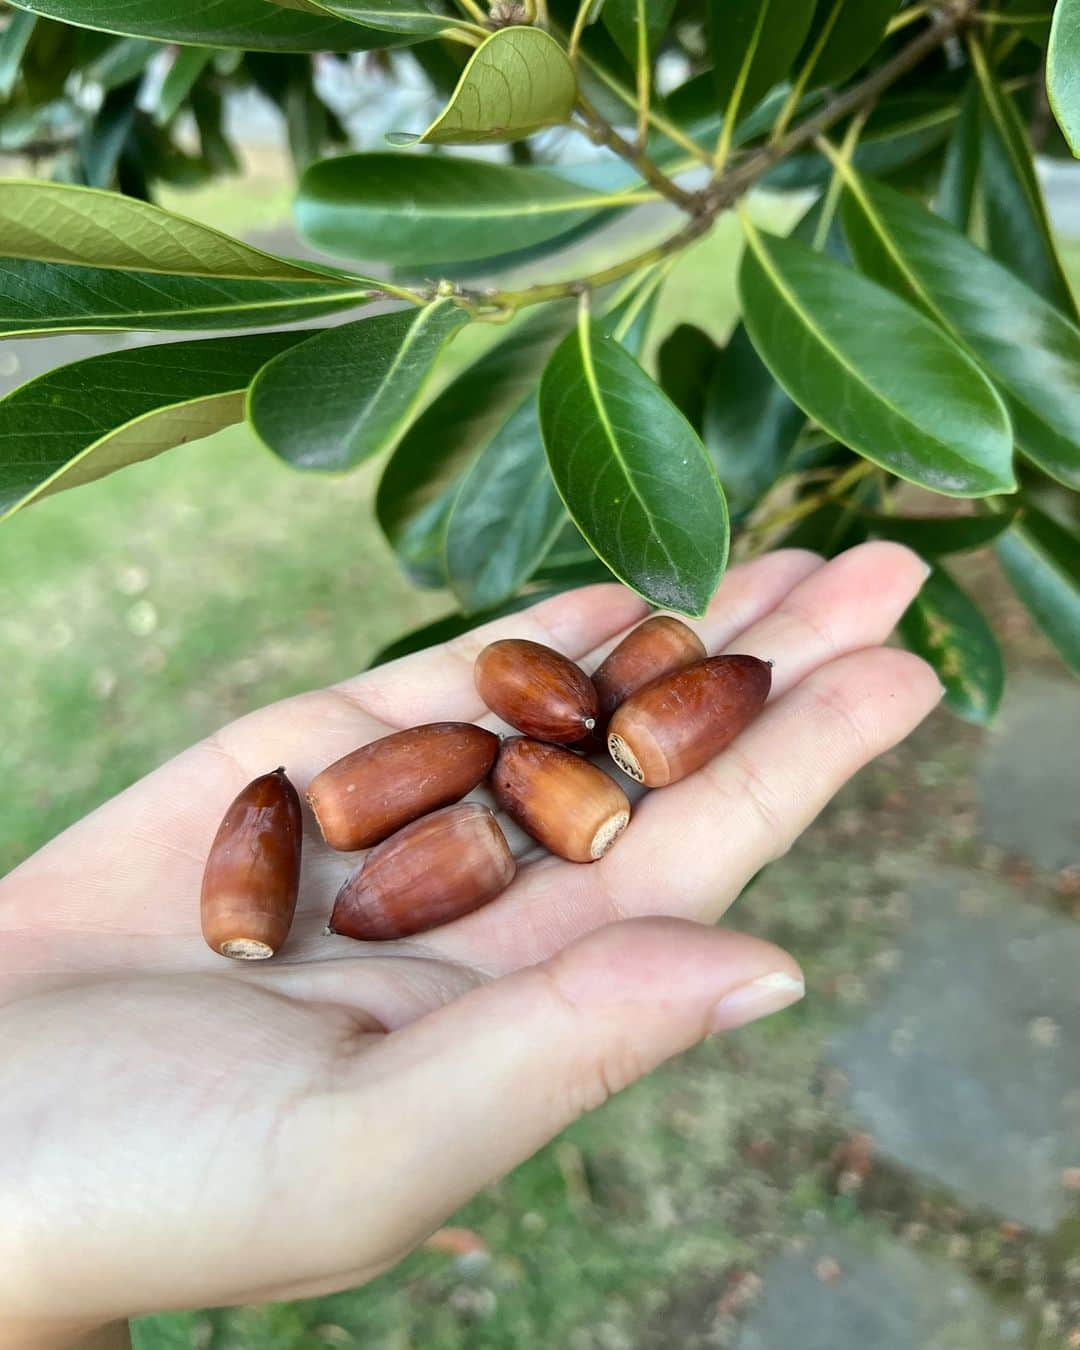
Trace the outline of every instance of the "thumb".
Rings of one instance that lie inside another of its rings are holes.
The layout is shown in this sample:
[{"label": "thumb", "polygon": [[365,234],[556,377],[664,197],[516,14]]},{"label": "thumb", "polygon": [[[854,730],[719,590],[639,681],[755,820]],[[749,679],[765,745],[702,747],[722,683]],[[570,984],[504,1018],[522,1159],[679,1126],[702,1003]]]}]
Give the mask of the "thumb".
[{"label": "thumb", "polygon": [[397,1162],[410,1183],[399,1191],[395,1225],[402,1249],[419,1239],[475,1192],[520,1163],[579,1116],[714,1031],[731,1029],[787,1006],[803,996],[803,980],[794,959],[772,945],[747,936],[672,918],[621,922],[596,931],[547,962],[507,976],[391,1035],[373,1053],[393,1082]]}]

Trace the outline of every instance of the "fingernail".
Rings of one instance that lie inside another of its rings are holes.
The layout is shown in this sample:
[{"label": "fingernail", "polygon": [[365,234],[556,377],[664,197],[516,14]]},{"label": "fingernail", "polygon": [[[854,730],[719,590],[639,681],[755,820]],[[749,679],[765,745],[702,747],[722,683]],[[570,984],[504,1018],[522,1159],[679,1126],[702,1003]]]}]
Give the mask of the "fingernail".
[{"label": "fingernail", "polygon": [[805,984],[802,979],[784,972],[772,972],[734,990],[715,1006],[712,1018],[712,1031],[717,1032],[733,1029],[781,1010],[800,1000],[805,994]]}]

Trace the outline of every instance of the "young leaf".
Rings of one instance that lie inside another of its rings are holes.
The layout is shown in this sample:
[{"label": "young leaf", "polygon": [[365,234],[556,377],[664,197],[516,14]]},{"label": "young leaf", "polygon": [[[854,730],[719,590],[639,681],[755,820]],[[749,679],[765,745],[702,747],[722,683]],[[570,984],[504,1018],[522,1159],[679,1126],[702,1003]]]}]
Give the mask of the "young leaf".
[{"label": "young leaf", "polygon": [[1080,158],[1080,0],[1057,0],[1051,31],[1046,70],[1047,89],[1051,106],[1060,127],[1073,153]]},{"label": "young leaf", "polygon": [[995,550],[1013,587],[1040,627],[1072,670],[1080,676],[1080,540],[1051,518],[1029,504],[1025,504],[1022,515],[996,543]]},{"label": "young leaf", "polygon": [[401,439],[387,463],[376,496],[376,515],[385,535],[413,579],[424,585],[447,585],[443,554],[448,520],[464,476],[475,459],[534,389],[549,355],[573,324],[572,312],[564,303],[541,306],[487,353],[475,361],[429,404]]},{"label": "young leaf", "polygon": [[243,392],[255,373],[268,360],[311,336],[303,331],[161,344],[99,355],[53,370],[23,385],[0,400],[0,518],[37,498],[94,480],[127,465],[146,460],[167,449],[205,437],[223,427],[243,420]]},{"label": "young leaf", "polygon": [[723,491],[702,443],[676,407],[624,349],[582,310],[577,328],[559,346],[545,370],[540,389],[540,420],[552,475],[571,516],[596,553],[614,573],[655,604],[690,614],[702,614],[725,569],[730,528]]},{"label": "young leaf", "polygon": [[861,512],[861,518],[873,537],[892,540],[905,544],[927,560],[949,554],[979,549],[991,542],[1010,526],[1016,511],[1016,506],[998,513],[958,517],[929,516],[925,517],[891,515],[869,512]]},{"label": "young leaf", "polygon": [[121,6],[114,0],[18,0],[17,7],[77,26],[125,35],[200,46],[229,47],[269,51],[357,51],[396,45],[402,38],[309,12],[265,4],[265,0],[216,0],[211,4],[180,0],[128,0]]},{"label": "young leaf", "polygon": [[1011,427],[1001,399],[971,358],[924,316],[876,284],[796,242],[762,234],[746,220],[747,243],[738,280],[745,322],[755,349],[791,398],[832,436],[897,475],[946,496],[975,497],[1014,490]]},{"label": "young leaf", "polygon": [[860,269],[882,284],[912,300],[979,361],[1005,397],[1020,450],[1045,471],[1071,487],[1080,487],[1080,330],[1056,308],[947,224],[911,199],[880,184],[849,174],[842,207],[845,232]]},{"label": "young leaf", "polygon": [[636,65],[638,56],[638,22],[639,10],[645,16],[647,49],[651,54],[657,50],[671,22],[676,0],[605,0],[601,16],[604,24],[625,59],[632,67]]},{"label": "young leaf", "polygon": [[877,50],[881,42],[887,23],[899,5],[899,0],[822,0],[818,6],[808,5],[814,17],[800,62],[805,61],[809,68],[806,87],[842,84]]},{"label": "young leaf", "polygon": [[999,705],[1004,686],[1004,667],[1001,653],[993,633],[978,607],[942,568],[937,567],[923,586],[917,598],[900,621],[900,634],[908,647],[929,662],[946,688],[946,705],[962,719],[980,725],[991,723]]},{"label": "young leaf", "polygon": [[265,445],[297,469],[347,470],[393,443],[416,406],[424,384],[446,342],[467,320],[466,313],[447,299],[423,307],[367,318],[326,330],[268,363],[256,376],[248,395],[248,420]]},{"label": "young leaf", "polygon": [[393,144],[429,143],[444,144],[474,144],[522,140],[547,127],[566,124],[570,120],[577,97],[577,78],[566,52],[550,35],[538,28],[510,27],[493,32],[473,54],[446,108],[426,130],[418,135],[395,133],[386,138]]},{"label": "young leaf", "polygon": [[777,477],[806,419],[804,413],[793,403],[758,356],[744,326],[739,324],[717,359],[706,389],[702,433],[704,443],[717,469],[733,513],[738,514],[750,509]]},{"label": "young leaf", "polygon": [[49,264],[16,259],[0,259],[0,337],[37,333],[86,332],[115,329],[153,331],[235,329],[266,326],[315,318],[366,303],[367,291],[330,286],[314,281],[219,280],[211,277],[171,276]]},{"label": "young leaf", "polygon": [[988,240],[991,253],[1073,320],[1077,319],[1076,303],[1059,257],[1028,141],[1012,99],[1003,91],[977,43],[971,47],[981,94],[981,174]]},{"label": "young leaf", "polygon": [[709,38],[720,104],[732,122],[736,122],[759,103],[765,94],[788,74],[809,28],[815,6],[805,0],[709,0],[707,13]]},{"label": "young leaf", "polygon": [[338,255],[403,265],[418,272],[429,266],[492,257],[561,237],[594,216],[609,215],[623,194],[597,192],[574,184],[548,171],[458,158],[412,157],[387,153],[343,155],[314,164],[302,176],[296,210],[298,225],[305,238],[317,247]]},{"label": "young leaf", "polygon": [[362,25],[386,31],[434,37],[459,24],[452,14],[440,13],[437,6],[427,4],[422,0],[379,0],[375,3],[366,3],[362,0],[318,0],[318,4],[312,7]]},{"label": "young leaf", "polygon": [[0,248],[6,256],[43,262],[181,276],[319,282],[328,287],[355,287],[355,282],[325,270],[273,256],[234,239],[214,229],[147,203],[113,193],[46,181],[3,180],[0,184]]}]

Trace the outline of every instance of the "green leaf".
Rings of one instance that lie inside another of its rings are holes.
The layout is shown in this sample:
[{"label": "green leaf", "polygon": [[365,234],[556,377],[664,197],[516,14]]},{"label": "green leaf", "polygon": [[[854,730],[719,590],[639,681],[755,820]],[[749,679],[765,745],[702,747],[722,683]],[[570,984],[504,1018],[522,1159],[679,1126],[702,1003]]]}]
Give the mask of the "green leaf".
[{"label": "green leaf", "polygon": [[577,81],[566,51],[547,33],[534,27],[508,27],[492,33],[473,54],[446,108],[422,134],[392,133],[387,139],[394,144],[428,143],[445,144],[474,144],[510,142],[526,138],[545,128],[569,123],[577,97]]},{"label": "green leaf", "polygon": [[738,278],[745,322],[756,350],[790,397],[829,433],[864,456],[901,477],[946,496],[976,497],[1014,490],[1011,427],[1001,399],[971,358],[924,316],[876,284],[796,242],[763,235],[746,220],[747,246]]},{"label": "green leaf", "polygon": [[1004,686],[1004,667],[1000,650],[993,633],[978,607],[945,571],[938,566],[924,584],[918,596],[901,620],[899,630],[906,645],[932,666],[945,688],[945,704],[963,720],[985,726],[992,721],[999,705]]},{"label": "green leaf", "polygon": [[310,335],[293,332],[161,344],[95,356],[49,372],[17,388],[0,401],[0,518],[39,497],[95,480],[119,468],[148,459],[172,447],[199,439],[243,418],[243,392],[254,374],[269,359]]},{"label": "green leaf", "polygon": [[272,451],[299,470],[346,471],[392,444],[415,409],[425,382],[446,343],[468,320],[464,311],[447,299],[422,307],[366,318],[327,330],[268,363],[253,381],[248,397],[248,419],[257,434]]},{"label": "green leaf", "polygon": [[874,537],[902,542],[926,559],[931,559],[943,555],[974,550],[984,547],[1009,528],[1017,509],[1013,507],[998,513],[958,517],[916,517],[863,512],[860,517]]},{"label": "green leaf", "polygon": [[572,311],[563,303],[541,306],[484,355],[475,361],[434,399],[404,435],[388,461],[376,497],[376,516],[387,538],[413,579],[424,585],[448,584],[443,556],[448,521],[464,477],[478,455],[530,395],[551,352],[573,324]]},{"label": "green leaf", "polygon": [[90,187],[107,188],[113,180],[121,153],[133,127],[136,109],[135,102],[138,86],[130,84],[108,92],[95,118],[85,127],[79,142],[79,157],[83,176]]},{"label": "green leaf", "polygon": [[315,281],[220,280],[210,277],[174,276],[47,264],[18,259],[0,259],[0,336],[53,332],[84,332],[113,330],[190,331],[259,327],[310,319],[365,304],[369,291],[328,286]]},{"label": "green leaf", "polygon": [[1080,487],[1080,330],[1056,308],[947,224],[912,200],[884,186],[851,175],[844,196],[841,213],[849,243],[861,269],[896,292],[910,298],[978,360],[1004,396],[1011,415],[1019,448],[1045,471],[1071,487]]},{"label": "green leaf", "polygon": [[422,0],[381,0],[377,3],[365,3],[361,0],[319,0],[319,4],[313,7],[356,23],[380,30],[431,37],[437,36],[450,28],[468,26],[467,21],[439,12],[438,6],[425,4]]},{"label": "green leaf", "polygon": [[35,15],[17,11],[10,15],[0,38],[0,102],[10,97],[18,77],[20,64],[37,22]]},{"label": "green leaf", "polygon": [[563,592],[567,587],[557,586],[541,588],[513,598],[492,610],[475,614],[453,613],[442,617],[397,639],[380,650],[371,661],[369,668],[374,668],[413,653],[450,640],[494,619],[519,612]]},{"label": "green leaf", "polygon": [[703,440],[724,486],[732,514],[741,514],[753,506],[778,477],[806,418],[777,383],[756,352],[744,326],[739,323],[725,348],[719,353],[706,389],[702,429]]},{"label": "green leaf", "polygon": [[1080,676],[1080,540],[1050,517],[1030,505],[1025,505],[1022,514],[1009,531],[996,542],[995,549],[1011,584],[1042,630],[1054,645],[1070,669]]},{"label": "green leaf", "polygon": [[701,441],[676,407],[624,349],[582,310],[577,328],[559,346],[545,370],[540,389],[540,417],[551,473],[571,516],[596,553],[615,574],[655,604],[691,614],[702,614],[725,569],[730,528],[722,488]]},{"label": "green leaf", "polygon": [[874,54],[882,41],[888,21],[899,6],[899,0],[822,0],[821,4],[806,6],[815,13],[802,59],[810,69],[805,86],[839,85],[845,81]]},{"label": "green leaf", "polygon": [[267,5],[264,0],[216,0],[212,3],[194,3],[190,0],[127,0],[120,6],[113,0],[18,0],[18,8],[78,26],[128,36],[150,38],[190,45],[273,51],[355,51],[394,45],[402,39],[308,12]]},{"label": "green leaf", "polygon": [[706,400],[706,390],[719,354],[719,349],[711,337],[698,327],[690,324],[679,324],[661,345],[657,357],[659,382],[667,395],[700,435]]},{"label": "green leaf", "polygon": [[45,181],[3,180],[0,184],[0,248],[6,256],[43,262],[186,276],[283,281],[298,280],[321,282],[325,286],[355,286],[355,282],[324,269],[279,258],[245,244],[211,228],[148,203],[92,189]]},{"label": "green leaf", "polygon": [[[490,608],[515,593],[549,553],[567,522],[566,513],[549,471],[540,426],[536,389],[533,385],[515,412],[493,433],[464,476],[445,524],[446,572],[451,586],[467,613]],[[656,290],[644,292],[640,310],[635,311],[640,292],[636,292],[601,319],[605,331],[618,334],[624,321],[631,324],[621,344],[635,355],[643,345]]]},{"label": "green leaf", "polygon": [[212,49],[203,47],[184,47],[177,52],[161,86],[153,113],[155,124],[163,126],[170,122],[189,95],[193,86],[216,55]]},{"label": "green leaf", "polygon": [[978,45],[973,43],[972,50],[981,93],[981,183],[990,252],[1070,318],[1077,319],[1077,307],[1059,257],[1027,138],[1012,100],[999,85]]},{"label": "green leaf", "polygon": [[975,204],[979,170],[980,146],[980,115],[978,85],[971,83],[965,93],[960,112],[949,138],[935,204],[936,213],[962,233],[966,233],[971,225]]},{"label": "green leaf", "polygon": [[766,93],[788,74],[809,28],[814,6],[805,0],[708,0],[708,30],[718,95],[727,119],[733,124],[758,104]]},{"label": "green leaf", "polygon": [[405,265],[415,273],[433,265],[492,257],[561,237],[598,214],[608,215],[624,198],[622,193],[593,192],[546,171],[459,158],[411,157],[387,153],[344,155],[312,165],[302,176],[296,211],[299,228],[306,239],[318,248],[341,256]]},{"label": "green leaf", "polygon": [[1056,0],[1047,59],[1046,75],[1048,96],[1057,121],[1074,155],[1080,157],[1080,0]]},{"label": "green leaf", "polygon": [[605,26],[621,52],[631,66],[636,66],[638,55],[639,12],[645,16],[647,52],[653,53],[657,50],[670,25],[675,6],[676,0],[605,0],[601,17]]}]

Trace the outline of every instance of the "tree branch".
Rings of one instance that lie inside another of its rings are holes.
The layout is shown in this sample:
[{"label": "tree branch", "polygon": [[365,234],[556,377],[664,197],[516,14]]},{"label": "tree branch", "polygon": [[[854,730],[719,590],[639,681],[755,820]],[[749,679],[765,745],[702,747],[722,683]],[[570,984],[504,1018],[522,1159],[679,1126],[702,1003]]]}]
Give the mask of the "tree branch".
[{"label": "tree branch", "polygon": [[584,119],[586,133],[594,143],[610,149],[639,172],[644,180],[663,196],[684,210],[695,212],[701,209],[701,194],[687,192],[665,174],[640,147],[628,141],[601,115],[584,95],[579,94],[578,107]]}]

